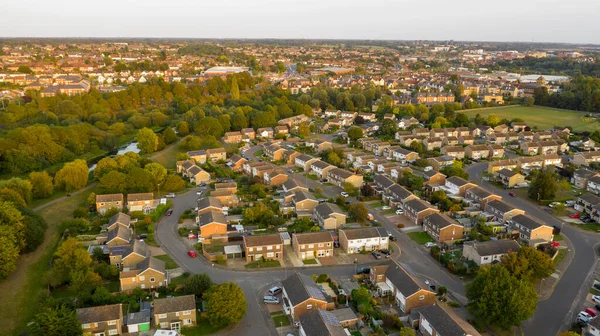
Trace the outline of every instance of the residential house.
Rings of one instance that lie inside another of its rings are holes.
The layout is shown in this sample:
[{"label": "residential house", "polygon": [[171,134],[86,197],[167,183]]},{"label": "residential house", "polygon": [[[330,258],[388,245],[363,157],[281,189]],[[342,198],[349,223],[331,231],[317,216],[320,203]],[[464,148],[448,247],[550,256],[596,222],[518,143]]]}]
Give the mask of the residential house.
[{"label": "residential house", "polygon": [[592,163],[596,163],[600,162],[600,151],[592,151],[588,152],[579,152],[573,155],[573,157],[570,161],[575,165],[584,166],[588,166]]},{"label": "residential house", "polygon": [[153,311],[154,323],[157,328],[175,330],[179,331],[183,328],[192,327],[197,324],[196,313],[196,306],[195,295],[190,295],[179,296],[156,299],[153,302]]},{"label": "residential house", "polygon": [[322,203],[314,207],[314,212],[313,217],[315,221],[317,221],[322,228],[328,230],[336,230],[346,223],[346,215],[336,204],[330,203]]},{"label": "residential house", "polygon": [[577,188],[582,189],[586,189],[589,179],[597,174],[596,172],[583,168],[579,168],[581,169],[578,169],[573,172],[573,176],[571,179],[571,183]]},{"label": "residential house", "polygon": [[331,170],[337,168],[337,167],[328,163],[324,161],[319,160],[314,162],[310,165],[310,170],[315,173],[318,177],[319,179],[323,179],[327,177],[327,173]]},{"label": "residential house", "polygon": [[282,125],[280,126],[276,126],[275,129],[275,133],[277,134],[281,134],[285,135],[289,134],[289,131],[287,126]]},{"label": "residential house", "polygon": [[132,292],[135,288],[150,289],[156,289],[159,287],[166,287],[168,282],[165,267],[165,262],[153,257],[148,257],[131,269],[126,271],[121,271],[119,275],[121,292]]},{"label": "residential house", "polygon": [[296,321],[304,315],[309,313],[314,310],[330,310],[334,308],[335,304],[332,299],[324,294],[319,288],[315,282],[310,276],[295,272],[282,281],[282,288],[283,308],[286,314],[290,315],[292,320]]},{"label": "residential house", "polygon": [[507,169],[503,169],[497,172],[497,174],[498,180],[503,184],[505,188],[511,188],[521,183],[525,183],[525,176],[517,172]]},{"label": "residential house", "polygon": [[324,231],[320,232],[298,233],[292,235],[291,245],[299,260],[312,259],[319,257],[326,257],[334,255],[333,248],[333,239],[330,232]]},{"label": "residential house", "polygon": [[589,179],[586,190],[597,195],[600,194],[600,174],[597,174]]},{"label": "residential house", "polygon": [[400,266],[390,261],[387,265],[382,265],[372,266],[370,270],[369,277],[370,281],[375,284],[378,293],[382,296],[391,296],[394,300],[395,305],[400,308],[403,313],[408,314],[417,308],[434,304],[436,300],[435,293],[428,288],[425,288],[423,281],[416,279]]},{"label": "residential house", "polygon": [[357,188],[362,187],[363,183],[363,176],[351,172],[340,168],[336,168],[331,170],[327,173],[327,177],[330,183],[334,184],[340,187],[344,187],[344,183],[348,183],[352,185]]},{"label": "residential house", "polygon": [[502,200],[490,200],[486,205],[484,209],[486,214],[487,213],[494,216],[496,221],[500,223],[505,223],[509,221],[513,217],[517,215],[524,214],[525,211],[516,208]]},{"label": "residential house", "polygon": [[286,150],[277,145],[273,144],[271,145],[267,145],[263,147],[264,151],[264,154],[268,156],[272,161],[279,161],[283,159],[283,155]]},{"label": "residential house", "polygon": [[272,128],[270,127],[266,127],[268,128],[261,128],[257,129],[256,134],[256,136],[262,138],[269,139],[273,138],[274,134],[274,132]]},{"label": "residential house", "polygon": [[431,151],[438,148],[441,148],[443,143],[442,138],[434,137],[436,138],[427,138],[423,140],[424,149],[428,151]]},{"label": "residential house", "polygon": [[218,212],[223,212],[223,208],[222,203],[218,198],[212,197],[204,197],[200,199],[199,199],[197,203],[197,209],[198,207],[197,214],[200,215],[213,211]]},{"label": "residential house", "polygon": [[285,193],[294,192],[300,190],[308,192],[308,187],[302,182],[298,180],[294,179],[289,179],[285,182],[284,182],[282,186]]},{"label": "residential house", "polygon": [[264,184],[266,185],[273,186],[277,186],[281,185],[287,181],[289,177],[286,172],[282,169],[275,169],[272,171],[266,172],[263,174]]},{"label": "residential house", "polygon": [[137,211],[142,211],[146,214],[153,212],[159,204],[159,200],[155,200],[152,193],[136,193],[132,194],[127,194],[127,207],[130,213]]},{"label": "residential house", "polygon": [[592,210],[592,207],[598,204],[600,204],[600,197],[590,193],[586,193],[584,194],[579,196],[576,201],[574,207],[575,210],[579,212],[584,212],[588,214],[590,214]]},{"label": "residential house", "polygon": [[471,188],[476,186],[476,184],[469,182],[461,177],[453,176],[446,179],[445,184],[445,189],[448,194],[453,195],[457,195],[464,196],[467,190]]},{"label": "residential house", "polygon": [[231,170],[238,171],[242,170],[243,164],[248,161],[244,158],[243,158],[236,154],[230,157],[228,166],[229,166]]},{"label": "residential house", "polygon": [[459,138],[455,136],[448,136],[443,138],[443,145],[448,146],[455,146],[459,145]]},{"label": "residential house", "polygon": [[427,202],[418,198],[407,201],[404,205],[404,209],[406,217],[415,225],[421,225],[424,217],[430,214],[435,213],[440,211],[433,207]]},{"label": "residential house", "polygon": [[124,246],[129,245],[132,239],[133,235],[131,228],[120,225],[116,225],[115,227],[107,232],[105,244],[110,247],[120,246]]},{"label": "residential house", "polygon": [[317,139],[313,140],[307,140],[306,142],[306,146],[311,147],[316,153],[320,153],[325,151],[330,150],[333,148],[332,143],[328,141]]},{"label": "residential house", "polygon": [[237,131],[235,132],[226,132],[224,136],[223,135],[222,140],[224,143],[235,144],[240,142],[243,140],[243,136],[241,132]]},{"label": "residential house", "polygon": [[340,244],[344,251],[348,254],[360,253],[362,251],[375,251],[389,248],[389,237],[386,230],[381,227],[373,227],[369,228],[345,229],[339,230],[339,236]]},{"label": "residential house", "polygon": [[521,131],[519,134],[519,141],[524,142],[531,142],[534,140],[534,136],[533,132],[529,131]]},{"label": "residential house", "polygon": [[496,144],[492,144],[488,146],[490,150],[489,154],[491,158],[500,158],[504,157],[504,147],[501,145]]},{"label": "residential house", "polygon": [[296,190],[292,198],[295,208],[296,214],[304,212],[312,214],[314,212],[314,208],[319,204],[319,202],[312,193],[302,190]]},{"label": "residential house", "polygon": [[439,243],[454,242],[454,241],[463,239],[463,226],[446,215],[438,213],[433,213],[423,217],[423,230]]},{"label": "residential house", "polygon": [[196,165],[195,161],[191,159],[189,159],[187,160],[177,161],[176,164],[176,169],[177,173],[185,175],[188,169],[195,165]]},{"label": "residential house", "polygon": [[452,312],[447,311],[437,304],[433,304],[418,309],[419,317],[419,335],[426,336],[443,336],[447,335],[460,336],[481,336],[481,334],[472,326]]},{"label": "residential house", "polygon": [[518,233],[520,239],[533,244],[537,241],[548,242],[553,240],[553,227],[547,225],[528,215],[520,214],[511,218],[509,222],[509,227],[513,229],[514,233]]},{"label": "residential house", "polygon": [[458,137],[458,144],[465,145],[474,145],[475,141],[475,139],[473,136],[469,135],[462,135]]},{"label": "residential house", "polygon": [[527,123],[523,122],[511,122],[511,129],[515,132],[519,132],[523,131],[528,127]]},{"label": "residential house", "polygon": [[193,166],[187,170],[186,174],[190,180],[190,183],[195,183],[193,184],[200,185],[201,183],[205,183],[210,181],[210,174],[195,164],[194,166]]},{"label": "residential house", "polygon": [[256,133],[253,128],[245,128],[241,130],[241,133],[242,135],[247,137],[247,138],[252,140],[255,139],[256,135]]},{"label": "residential house", "polygon": [[473,206],[476,205],[482,210],[484,209],[488,201],[494,200],[498,200],[502,199],[502,197],[491,193],[484,189],[479,186],[477,186],[467,190],[465,193],[465,202]]},{"label": "residential house", "polygon": [[200,230],[199,238],[206,239],[212,238],[213,235],[219,235],[219,236],[227,234],[227,221],[224,214],[218,211],[211,211],[206,212],[198,215],[198,222]]},{"label": "residential house", "polygon": [[343,336],[347,335],[343,326],[336,315],[334,311],[329,311],[321,309],[314,309],[302,315],[299,319],[299,334],[305,336]]},{"label": "residential house", "polygon": [[304,154],[299,154],[295,159],[295,166],[301,168],[306,172],[308,172],[312,164],[313,163],[320,160],[321,159],[317,158]]},{"label": "residential house", "polygon": [[481,266],[501,261],[501,258],[505,256],[510,252],[518,252],[521,246],[519,243],[514,240],[489,240],[491,241],[481,242],[476,241],[463,244],[463,255],[466,259],[474,261],[479,266]]},{"label": "residential house", "polygon": [[80,308],[76,309],[76,316],[80,323],[84,334],[95,335],[102,335],[106,336],[111,335],[122,335],[123,333],[122,327],[123,323],[123,311],[122,304],[115,304],[111,305],[107,305],[85,308]]},{"label": "residential house", "polygon": [[425,185],[433,185],[437,186],[444,185],[446,180],[446,175],[443,174],[438,171],[432,170],[428,171],[423,172],[424,182]]},{"label": "residential house", "polygon": [[449,156],[455,159],[463,159],[465,155],[465,149],[461,146],[446,146],[442,148],[441,153],[441,154],[445,156]]},{"label": "residential house", "polygon": [[96,209],[99,214],[104,215],[108,210],[113,209],[117,209],[118,211],[122,211],[124,198],[123,193],[113,194],[96,195]]},{"label": "residential house", "polygon": [[[498,161],[493,161],[488,163],[488,171],[487,169],[488,174],[495,175],[499,170],[506,169],[510,170],[518,168],[521,165],[515,160],[500,160]],[[522,157],[518,159],[524,159],[524,157]]]},{"label": "residential house", "polygon": [[258,235],[249,236],[244,234],[243,238],[246,260],[248,263],[262,260],[276,260],[283,262],[283,242],[279,233],[274,234]]},{"label": "residential house", "polygon": [[387,192],[383,194],[383,199],[385,202],[389,202],[389,205],[401,208],[404,208],[405,203],[412,199],[417,199],[418,197],[413,194],[402,186],[394,184],[388,188]]},{"label": "residential house", "polygon": [[466,147],[465,148],[465,156],[473,160],[479,160],[488,158],[490,155],[490,150],[489,146],[485,145],[470,145]]}]

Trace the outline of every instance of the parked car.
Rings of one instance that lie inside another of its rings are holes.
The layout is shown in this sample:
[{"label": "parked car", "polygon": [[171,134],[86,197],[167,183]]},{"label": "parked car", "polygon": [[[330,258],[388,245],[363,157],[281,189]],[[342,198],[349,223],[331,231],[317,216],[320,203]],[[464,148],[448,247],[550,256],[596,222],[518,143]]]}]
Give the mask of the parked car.
[{"label": "parked car", "polygon": [[137,239],[145,239],[147,238],[147,234],[144,233],[139,235],[138,234]]},{"label": "parked car", "polygon": [[592,295],[591,299],[592,299],[593,302],[600,304],[600,295]]},{"label": "parked car", "polygon": [[201,196],[202,195],[204,191],[202,190],[200,190],[195,193],[199,196]]},{"label": "parked car", "polygon": [[598,314],[599,313],[595,310],[591,308],[587,308],[586,307],[585,312],[588,314],[593,318],[595,318]]},{"label": "parked car", "polygon": [[375,259],[381,259],[382,257],[382,256],[379,252],[375,251],[373,251],[372,254],[373,255]]},{"label": "parked car", "polygon": [[596,304],[594,308],[598,311],[600,310],[600,304]]},{"label": "parked car", "polygon": [[400,215],[404,214],[404,211],[401,209],[399,209],[395,211],[396,215]]},{"label": "parked car", "polygon": [[266,304],[278,304],[280,303],[280,299],[274,296],[264,296],[263,301]]},{"label": "parked car", "polygon": [[175,198],[175,193],[169,193],[164,196],[167,198]]},{"label": "parked car", "polygon": [[554,241],[550,242],[550,243],[552,247],[556,247],[560,246],[560,243],[555,241]]},{"label": "parked car", "polygon": [[548,207],[553,208],[562,203],[558,202],[553,202],[549,204]]},{"label": "parked car", "polygon": [[370,272],[370,268],[369,266],[365,266],[365,267],[358,268],[356,273],[359,274],[369,274]]},{"label": "parked car", "polygon": [[192,232],[190,232],[189,234],[188,232],[187,238],[190,239],[197,239],[198,237],[197,235]]},{"label": "parked car", "polygon": [[429,286],[432,291],[436,291],[436,286],[435,285],[431,285]]},{"label": "parked car", "polygon": [[189,251],[188,252],[188,256],[192,257],[190,258],[195,258],[197,257],[197,253],[195,251],[191,250]]},{"label": "parked car", "polygon": [[593,286],[594,288],[600,290],[600,283],[595,283]]},{"label": "parked car", "polygon": [[207,183],[203,182],[198,186],[201,187],[206,187],[206,184]]},{"label": "parked car", "polygon": [[349,197],[349,194],[346,192],[341,192],[340,195],[346,198],[347,197]]},{"label": "parked car", "polygon": [[436,246],[436,244],[432,242],[428,242],[423,245],[427,248],[430,248]]},{"label": "parked car", "polygon": [[382,206],[381,209],[384,210],[389,210],[392,208],[389,206]]},{"label": "parked car", "polygon": [[340,246],[340,242],[338,241],[334,241],[334,248],[339,248]]},{"label": "parked car", "polygon": [[391,254],[391,251],[386,249],[382,249],[384,250],[380,250],[380,253],[386,256],[386,258],[389,258]]},{"label": "parked car", "polygon": [[319,181],[322,183],[327,183],[328,181],[328,179],[326,178],[324,178]]},{"label": "parked car", "polygon": [[513,197],[517,197],[517,195],[513,192],[509,192],[509,196]]},{"label": "parked car", "polygon": [[569,218],[577,219],[581,217],[582,216],[578,213],[573,213],[575,214],[571,214],[570,213]]},{"label": "parked car", "polygon": [[325,198],[319,198],[318,201],[319,203],[323,203],[327,202],[327,199]]},{"label": "parked car", "polygon": [[588,320],[592,319],[592,316],[588,313],[585,311],[581,311],[578,315],[578,319],[579,317],[584,318]]},{"label": "parked car", "polygon": [[429,280],[426,279],[425,281],[424,279],[424,283],[428,286],[430,286],[430,284]]},{"label": "parked car", "polygon": [[291,174],[295,173],[294,172],[292,169],[288,169],[287,172]]},{"label": "parked car", "polygon": [[276,286],[269,289],[268,294],[272,296],[274,296],[282,292],[282,288],[277,286]]},{"label": "parked car", "polygon": [[171,216],[173,213],[173,209],[168,209],[165,213],[166,216]]},{"label": "parked car", "polygon": [[389,238],[391,241],[396,241],[396,237],[394,235],[390,235]]}]

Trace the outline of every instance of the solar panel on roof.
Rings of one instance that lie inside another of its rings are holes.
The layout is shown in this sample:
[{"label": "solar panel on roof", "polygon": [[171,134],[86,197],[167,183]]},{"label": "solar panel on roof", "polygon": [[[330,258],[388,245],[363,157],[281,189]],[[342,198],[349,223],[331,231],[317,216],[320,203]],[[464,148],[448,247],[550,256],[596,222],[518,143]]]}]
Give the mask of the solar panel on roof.
[{"label": "solar panel on roof", "polygon": [[307,286],[307,290],[310,296],[315,298],[324,299],[326,299],[325,298],[322,292],[319,288],[312,286]]}]

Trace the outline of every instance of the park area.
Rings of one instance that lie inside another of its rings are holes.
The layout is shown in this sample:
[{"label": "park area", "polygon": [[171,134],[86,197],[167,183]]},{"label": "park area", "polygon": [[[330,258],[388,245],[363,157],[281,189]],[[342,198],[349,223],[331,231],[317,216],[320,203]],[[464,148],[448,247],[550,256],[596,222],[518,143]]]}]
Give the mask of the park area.
[{"label": "park area", "polygon": [[505,118],[509,120],[516,118],[522,119],[532,127],[536,126],[540,130],[544,130],[559,126],[564,127],[571,126],[575,132],[579,132],[588,131],[592,132],[598,129],[600,125],[598,121],[584,121],[586,112],[555,109],[542,107],[511,106],[505,107],[466,110],[464,112],[471,118],[478,114],[485,118],[492,114],[501,119]]}]

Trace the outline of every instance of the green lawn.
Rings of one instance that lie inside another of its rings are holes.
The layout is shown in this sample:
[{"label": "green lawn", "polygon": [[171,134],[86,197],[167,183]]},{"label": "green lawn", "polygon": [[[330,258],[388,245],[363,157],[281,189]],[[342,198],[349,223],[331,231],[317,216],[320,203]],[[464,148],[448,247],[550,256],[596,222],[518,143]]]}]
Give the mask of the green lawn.
[{"label": "green lawn", "polygon": [[179,267],[179,266],[169,255],[166,254],[157,256],[154,257],[165,262],[165,268],[168,269],[174,269]]},{"label": "green lawn", "polygon": [[291,324],[290,323],[288,316],[287,318],[287,315],[280,315],[272,317],[275,325],[277,329],[283,326],[287,326]]},{"label": "green lawn", "polygon": [[385,205],[387,205],[380,201],[375,201],[377,202],[369,203],[369,205],[375,208],[380,208]]},{"label": "green lawn", "polygon": [[303,260],[303,262],[305,265],[314,265],[318,264],[316,260],[314,259],[307,259]]},{"label": "green lawn", "polygon": [[318,176],[314,174],[305,174],[308,179],[314,180],[318,180]]},{"label": "green lawn", "polygon": [[600,295],[600,291],[592,287],[591,287],[589,291],[589,293],[593,294],[594,295]]},{"label": "green lawn", "polygon": [[549,129],[555,126],[563,126],[561,127],[571,126],[575,132],[590,131],[598,130],[599,124],[592,122],[585,122],[581,119],[587,112],[563,110],[541,107],[510,106],[510,107],[465,110],[460,112],[466,113],[471,118],[478,114],[485,118],[492,114],[497,115],[500,119],[505,118],[509,120],[516,118],[521,118],[531,126],[536,126],[540,129]]},{"label": "green lawn", "polygon": [[177,142],[175,145],[171,145],[160,152],[153,155],[152,158],[153,161],[162,165],[168,169],[176,169],[177,154],[184,151],[180,151]]},{"label": "green lawn", "polygon": [[408,236],[418,244],[423,245],[428,242],[434,242],[434,240],[425,232],[411,232],[407,234],[409,235]]},{"label": "green lawn", "polygon": [[585,230],[591,231],[600,232],[600,224],[594,223],[591,223],[587,224],[572,224],[572,225]]},{"label": "green lawn", "polygon": [[183,336],[198,336],[215,334],[215,333],[224,328],[216,328],[210,325],[207,319],[197,318],[198,323],[197,326],[190,328],[184,328],[181,332]]},{"label": "green lawn", "polygon": [[280,261],[276,260],[266,260],[264,261],[257,261],[249,263],[244,266],[247,268],[266,268],[277,267],[281,267]]},{"label": "green lawn", "polygon": [[170,279],[170,283],[171,283],[175,285],[184,284],[189,277],[189,274],[185,273],[183,275]]},{"label": "green lawn", "polygon": [[563,241],[563,238],[561,234],[557,234],[559,235],[554,235],[554,241]]},{"label": "green lawn", "polygon": [[565,258],[567,254],[567,249],[560,249],[557,256],[555,257],[554,261],[554,265],[557,267],[562,263]]}]

